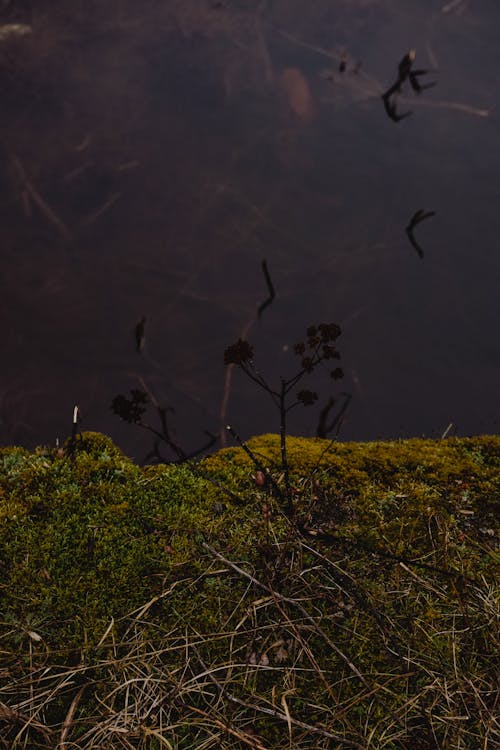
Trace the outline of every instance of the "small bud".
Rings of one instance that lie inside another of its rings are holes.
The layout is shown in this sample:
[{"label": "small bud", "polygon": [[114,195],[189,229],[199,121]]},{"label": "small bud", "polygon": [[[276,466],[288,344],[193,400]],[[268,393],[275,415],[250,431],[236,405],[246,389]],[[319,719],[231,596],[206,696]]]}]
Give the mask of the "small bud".
[{"label": "small bud", "polygon": [[266,475],[260,470],[255,473],[254,478],[255,484],[260,487],[262,487],[266,486],[267,480]]}]

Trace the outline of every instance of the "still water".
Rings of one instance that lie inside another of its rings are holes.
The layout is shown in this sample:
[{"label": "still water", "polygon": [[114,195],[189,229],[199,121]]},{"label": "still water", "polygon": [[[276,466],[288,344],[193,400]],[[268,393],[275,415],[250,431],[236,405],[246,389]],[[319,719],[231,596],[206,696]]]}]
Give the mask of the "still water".
[{"label": "still water", "polygon": [[[311,380],[320,397],[315,406],[290,412],[290,432],[315,435],[320,410],[330,396],[353,395],[338,436],[342,440],[441,435],[452,422],[454,434],[499,433],[500,133],[498,111],[500,5],[492,0],[261,0],[190,0],[34,3],[10,0],[0,8],[1,171],[0,175],[2,364],[0,382],[0,443],[51,444],[68,436],[75,403],[82,409],[82,429],[102,430],[138,460],[150,449],[149,436],[121,422],[110,410],[111,398],[132,388],[146,388],[169,412],[172,434],[189,451],[205,441],[204,430],[216,432],[229,420],[243,437],[279,428],[270,398],[235,371],[227,382],[223,350],[245,332],[256,349],[256,365],[273,385],[296,371],[293,347],[311,323],[337,322],[344,332],[338,342],[345,378],[335,383],[322,373]],[[436,85],[417,94],[406,80],[396,103],[398,113],[413,113],[397,123],[387,117],[381,96],[397,78],[399,61],[411,49],[416,50],[414,69],[429,71],[418,80]],[[268,293],[260,264],[266,258],[277,296],[258,321],[255,312]],[[436,214],[415,228],[421,259],[404,230],[419,208]],[[146,317],[144,351],[136,352],[133,330]]]}]

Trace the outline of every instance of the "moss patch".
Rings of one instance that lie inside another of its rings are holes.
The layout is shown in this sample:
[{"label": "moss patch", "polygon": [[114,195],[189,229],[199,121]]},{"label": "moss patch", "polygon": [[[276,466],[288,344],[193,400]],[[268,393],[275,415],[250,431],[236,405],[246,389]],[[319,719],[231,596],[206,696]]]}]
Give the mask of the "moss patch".
[{"label": "moss patch", "polygon": [[[500,497],[500,439],[489,436],[460,439],[333,444],[322,439],[287,439],[295,517],[291,524],[272,488],[255,482],[256,468],[242,448],[228,448],[192,464],[138,468],[102,434],[85,433],[73,460],[62,452],[5,448],[0,451],[0,596],[3,684],[0,688],[0,727],[11,747],[51,747],[64,739],[76,747],[113,746],[116,725],[131,748],[187,747],[324,748],[362,747],[385,748],[477,747],[492,742],[498,598],[498,505]],[[248,442],[279,488],[283,488],[278,436],[265,435]]]}]

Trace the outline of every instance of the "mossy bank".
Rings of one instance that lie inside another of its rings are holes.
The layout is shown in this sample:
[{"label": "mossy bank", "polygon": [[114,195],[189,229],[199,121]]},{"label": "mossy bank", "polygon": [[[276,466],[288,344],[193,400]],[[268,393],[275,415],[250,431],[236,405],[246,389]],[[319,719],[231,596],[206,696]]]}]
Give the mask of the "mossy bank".
[{"label": "mossy bank", "polygon": [[0,451],[0,745],[9,748],[269,748],[488,748],[500,741],[495,713],[498,679],[498,511],[500,495],[500,438],[488,436],[459,439],[335,444],[324,440],[288,438],[294,518],[287,517],[275,488],[283,487],[278,436],[268,435],[249,441],[250,450],[270,475],[262,475],[242,448],[225,449],[195,463],[139,468],[100,433],[84,433],[73,458],[60,451],[5,448]]}]

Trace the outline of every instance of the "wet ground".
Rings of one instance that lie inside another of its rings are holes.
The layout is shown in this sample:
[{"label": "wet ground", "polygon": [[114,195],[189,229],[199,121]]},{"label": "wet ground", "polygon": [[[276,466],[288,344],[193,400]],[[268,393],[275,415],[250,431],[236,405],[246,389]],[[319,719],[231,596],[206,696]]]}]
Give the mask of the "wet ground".
[{"label": "wet ground", "polygon": [[[219,431],[221,422],[231,421],[243,437],[279,428],[270,400],[236,372],[227,384],[223,350],[246,330],[256,349],[256,365],[274,383],[295,371],[292,347],[311,323],[336,321],[343,329],[339,343],[346,378],[334,384],[326,375],[312,380],[320,396],[316,406],[292,410],[290,431],[315,435],[319,412],[330,396],[353,395],[339,434],[342,440],[442,434],[451,423],[456,434],[498,433],[500,225],[498,83],[500,6],[487,0],[315,2],[197,2],[190,0],[94,3],[9,2],[0,7],[0,90],[2,95],[0,201],[2,248],[0,303],[3,337],[0,403],[0,442],[49,445],[69,434],[74,403],[82,407],[82,428],[105,431],[137,459],[149,450],[149,437],[120,422],[109,408],[113,395],[144,387],[162,404],[175,408],[170,425],[188,451],[204,440],[203,430]],[[380,97],[397,76],[398,61],[411,49],[416,49],[415,67],[433,71],[421,79],[437,84],[418,95],[405,83],[396,107],[413,114],[396,124],[387,117]],[[409,220],[421,208],[437,213],[414,230],[425,257],[420,258],[404,232]],[[265,257],[278,296],[257,321],[256,310],[268,294],[260,263]],[[144,352],[135,351],[134,327],[146,316]]]}]

